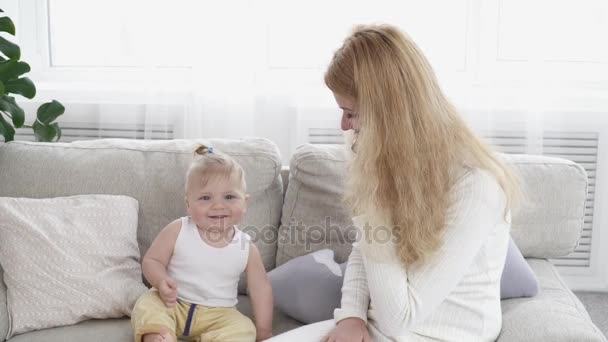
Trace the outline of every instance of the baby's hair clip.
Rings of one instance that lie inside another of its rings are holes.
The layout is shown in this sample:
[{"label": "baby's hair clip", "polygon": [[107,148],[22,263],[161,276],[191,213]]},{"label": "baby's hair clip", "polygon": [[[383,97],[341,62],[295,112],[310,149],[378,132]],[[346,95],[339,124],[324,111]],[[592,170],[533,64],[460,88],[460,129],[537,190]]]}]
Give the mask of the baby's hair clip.
[{"label": "baby's hair clip", "polygon": [[214,151],[213,147],[209,147],[207,151],[208,153],[213,154],[214,152],[212,151]]}]

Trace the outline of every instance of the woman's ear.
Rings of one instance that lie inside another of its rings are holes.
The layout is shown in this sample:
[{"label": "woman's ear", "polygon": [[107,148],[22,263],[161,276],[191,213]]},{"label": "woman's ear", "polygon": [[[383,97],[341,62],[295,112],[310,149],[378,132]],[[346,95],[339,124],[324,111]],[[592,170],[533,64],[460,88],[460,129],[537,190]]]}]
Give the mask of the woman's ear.
[{"label": "woman's ear", "polygon": [[190,207],[187,195],[184,197],[185,201],[186,208],[188,212],[190,211]]}]

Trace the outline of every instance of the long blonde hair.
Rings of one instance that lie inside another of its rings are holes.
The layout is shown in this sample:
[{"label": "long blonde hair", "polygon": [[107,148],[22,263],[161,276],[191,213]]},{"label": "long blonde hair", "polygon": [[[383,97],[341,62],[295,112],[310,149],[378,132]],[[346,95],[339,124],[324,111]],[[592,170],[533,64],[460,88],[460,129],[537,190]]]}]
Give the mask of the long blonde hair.
[{"label": "long blonde hair", "polygon": [[439,88],[434,72],[423,54],[411,39],[391,25],[357,26],[336,52],[325,74],[325,83],[334,93],[353,99],[361,127],[357,139],[355,157],[351,160],[346,200],[355,215],[372,213],[385,216],[389,226],[396,230],[398,255],[405,266],[422,262],[440,247],[448,208],[450,204],[449,192],[455,181],[451,168],[460,165],[468,165],[486,170],[495,176],[507,197],[507,210],[518,196],[517,178],[469,128]]}]

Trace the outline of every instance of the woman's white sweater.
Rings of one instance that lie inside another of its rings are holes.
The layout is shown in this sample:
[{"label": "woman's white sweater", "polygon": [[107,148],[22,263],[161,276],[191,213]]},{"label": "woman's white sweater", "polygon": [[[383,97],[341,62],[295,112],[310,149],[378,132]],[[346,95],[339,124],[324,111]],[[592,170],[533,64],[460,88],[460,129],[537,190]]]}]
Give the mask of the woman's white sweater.
[{"label": "woman's white sweater", "polygon": [[[347,266],[342,293],[341,308],[334,311],[335,322],[348,317],[357,317],[367,321],[373,341],[393,340],[404,341],[494,341],[500,333],[502,323],[500,297],[500,279],[504,265],[509,238],[510,215],[505,213],[505,195],[495,178],[489,173],[476,169],[470,169],[463,175],[450,192],[451,202],[447,216],[442,246],[421,266],[409,269],[402,266],[395,252],[394,245],[370,241],[364,238],[354,244]],[[368,220],[364,215],[354,218],[355,225],[362,228]]]}]

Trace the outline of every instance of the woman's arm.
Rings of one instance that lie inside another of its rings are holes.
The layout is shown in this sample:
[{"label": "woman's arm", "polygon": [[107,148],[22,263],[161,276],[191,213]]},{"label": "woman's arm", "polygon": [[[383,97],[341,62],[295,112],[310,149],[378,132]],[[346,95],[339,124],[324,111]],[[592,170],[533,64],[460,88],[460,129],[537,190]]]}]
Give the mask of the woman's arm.
[{"label": "woman's arm", "polygon": [[[398,258],[392,245],[379,244],[363,240],[362,249],[372,307],[380,329],[386,334],[394,336],[400,335],[417,323],[424,321],[448,296],[457,286],[464,276],[489,235],[497,225],[504,223],[505,205],[504,193],[492,176],[480,170],[473,170],[459,181],[450,193],[454,200],[447,213],[443,244],[437,252],[423,265],[408,271],[401,263]],[[387,251],[393,255],[386,259]]]},{"label": "woman's arm", "polygon": [[345,273],[342,289],[341,307],[334,311],[334,318],[336,323],[346,318],[356,317],[367,323],[367,313],[370,299],[367,284],[364,262],[358,245],[356,242],[353,246],[352,251],[349,257]]},{"label": "woman's arm", "polygon": [[272,337],[273,296],[271,287],[258,249],[254,243],[250,241],[249,256],[246,269],[248,289],[251,300],[255,320],[256,332],[256,341],[260,341]]}]

